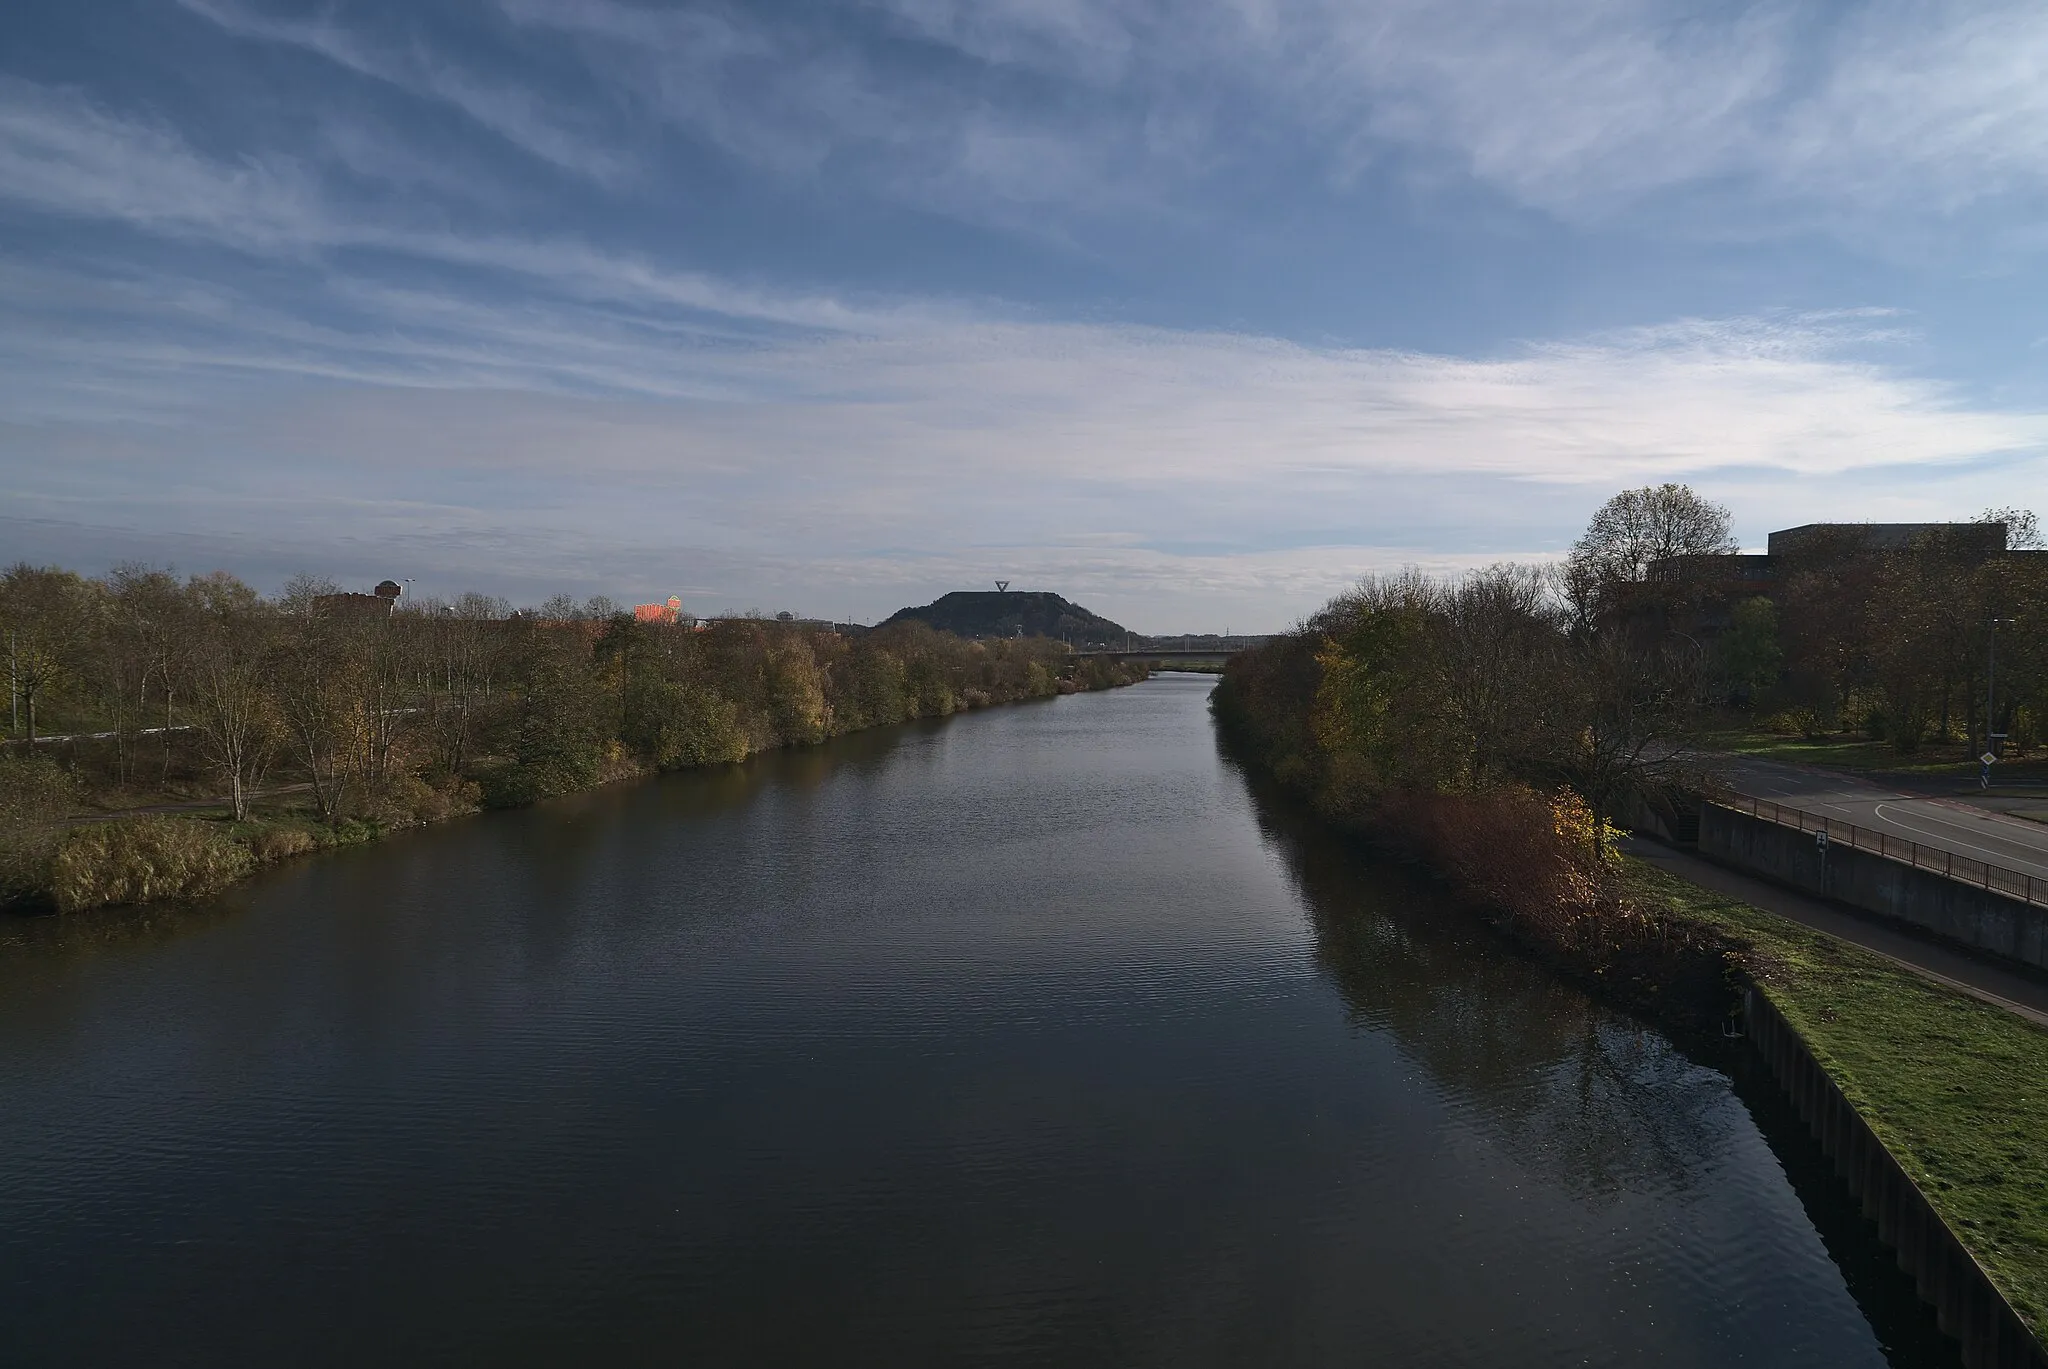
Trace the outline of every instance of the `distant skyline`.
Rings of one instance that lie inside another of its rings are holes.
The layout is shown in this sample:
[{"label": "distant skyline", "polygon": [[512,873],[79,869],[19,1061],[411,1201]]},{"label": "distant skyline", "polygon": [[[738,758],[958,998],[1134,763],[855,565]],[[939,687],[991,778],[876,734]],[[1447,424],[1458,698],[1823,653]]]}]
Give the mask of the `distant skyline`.
[{"label": "distant skyline", "polygon": [[873,619],[956,588],[1050,589],[1141,632],[1273,631],[1363,572],[1558,556],[1605,497],[1628,484],[1680,479],[1733,509],[1743,545],[1805,521],[1962,519],[2048,491],[2048,5],[1495,0],[889,0],[663,5],[606,0],[282,4],[274,0],[21,0],[0,18],[0,554],[97,572],[124,558],[240,573],[267,590],[303,570],[363,588],[388,575],[424,594],[575,595]]}]

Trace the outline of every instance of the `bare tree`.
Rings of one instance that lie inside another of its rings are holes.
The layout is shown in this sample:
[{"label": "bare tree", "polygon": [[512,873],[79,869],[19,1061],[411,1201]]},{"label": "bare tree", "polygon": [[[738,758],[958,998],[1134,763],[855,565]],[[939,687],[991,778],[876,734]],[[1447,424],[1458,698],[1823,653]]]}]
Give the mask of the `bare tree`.
[{"label": "bare tree", "polygon": [[2040,550],[2044,545],[2037,517],[2031,510],[2016,507],[1988,508],[1973,521],[1980,523],[1998,523],[2006,526],[2005,549],[2013,551]]},{"label": "bare tree", "polygon": [[366,671],[359,624],[349,621],[325,622],[309,617],[287,617],[279,625],[267,674],[279,719],[300,764],[304,767],[318,814],[329,821],[336,816],[363,751],[363,715]]},{"label": "bare tree", "polygon": [[278,719],[269,688],[268,668],[275,657],[273,646],[276,624],[275,611],[247,586],[224,574],[193,580],[192,589],[200,613],[191,656],[192,720],[210,758],[228,785],[232,811],[237,822],[248,818],[250,792],[259,782],[273,754],[278,733]]},{"label": "bare tree", "polygon": [[132,649],[140,654],[142,670],[138,684],[138,712],[149,705],[149,692],[153,685],[161,697],[162,782],[168,782],[174,748],[175,706],[185,687],[196,622],[195,602],[188,587],[180,583],[173,572],[129,564],[117,568],[108,582],[112,600],[108,610],[120,621],[120,631],[131,636]]},{"label": "bare tree", "polygon": [[1730,510],[1703,498],[1688,486],[1668,483],[1624,491],[1611,498],[1595,513],[1587,529],[1571,550],[1571,563],[1577,573],[1599,584],[1639,582],[1649,578],[1654,563],[1678,557],[1731,554],[1739,549],[1731,534]]}]

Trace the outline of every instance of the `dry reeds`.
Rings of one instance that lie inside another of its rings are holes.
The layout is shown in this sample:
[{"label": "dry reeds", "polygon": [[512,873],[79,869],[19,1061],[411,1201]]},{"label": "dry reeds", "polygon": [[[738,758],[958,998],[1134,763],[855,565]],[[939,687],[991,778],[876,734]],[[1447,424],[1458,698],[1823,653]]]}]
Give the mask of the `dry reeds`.
[{"label": "dry reeds", "polygon": [[246,874],[255,860],[247,847],[211,824],[187,819],[151,816],[94,825],[74,831],[58,847],[50,864],[50,895],[59,912],[168,899],[192,899],[210,896]]}]

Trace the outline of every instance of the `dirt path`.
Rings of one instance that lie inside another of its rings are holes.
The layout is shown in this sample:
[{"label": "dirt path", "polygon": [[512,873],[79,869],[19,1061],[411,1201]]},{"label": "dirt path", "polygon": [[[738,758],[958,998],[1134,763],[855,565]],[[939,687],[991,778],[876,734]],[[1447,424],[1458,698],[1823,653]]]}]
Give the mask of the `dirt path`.
[{"label": "dirt path", "polygon": [[[145,805],[101,813],[77,815],[63,820],[60,825],[73,826],[113,821],[136,816],[156,814],[167,815],[186,814],[216,809],[225,810],[231,806],[231,799],[224,795],[216,797]],[[250,792],[247,797],[250,803],[309,793],[312,785],[302,782]]]}]

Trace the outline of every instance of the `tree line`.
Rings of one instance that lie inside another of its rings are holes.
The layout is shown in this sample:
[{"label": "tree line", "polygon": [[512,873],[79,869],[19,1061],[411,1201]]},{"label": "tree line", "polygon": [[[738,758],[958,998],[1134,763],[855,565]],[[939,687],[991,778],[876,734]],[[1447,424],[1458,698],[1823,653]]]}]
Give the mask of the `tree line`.
[{"label": "tree line", "polygon": [[1768,725],[1811,737],[1856,732],[1905,756],[1929,750],[1965,759],[1987,749],[2021,756],[2041,746],[2048,721],[2048,555],[2042,555],[2034,515],[2023,510],[1993,510],[1978,521],[2005,523],[2012,550],[2038,554],[1985,556],[1963,527],[1932,531],[1907,548],[1874,547],[1849,527],[1826,534],[1784,557],[1775,592],[1738,605],[1717,661],[1726,688]]},{"label": "tree line", "polygon": [[[1886,547],[1851,526],[1816,536],[1769,565],[1761,593],[1744,590],[1751,563],[1734,561],[1729,512],[1681,485],[1625,491],[1602,506],[1564,563],[1546,566],[1502,564],[1453,580],[1413,572],[1368,578],[1289,632],[1231,660],[1216,698],[1217,713],[1242,746],[1332,817],[1399,836],[1489,900],[1535,920],[1602,905],[1608,821],[1708,782],[1692,745],[1717,728],[1779,726],[1817,735],[1850,729],[1908,752],[1945,744],[1959,760],[2001,731],[2015,750],[2039,744],[2048,653],[2048,556],[1986,555],[1987,529],[1937,529],[1907,546]],[[2036,540],[2032,515],[2011,510],[1986,513],[2022,548]],[[1997,631],[1998,691],[1987,723],[1987,659]]]},{"label": "tree line", "polygon": [[[965,641],[913,622],[862,633],[755,617],[694,625],[638,621],[602,600],[513,613],[504,601],[477,595],[365,614],[321,605],[333,584],[301,577],[273,598],[226,574],[186,577],[130,565],[101,578],[19,563],[0,575],[0,633],[20,724],[0,766],[0,819],[20,831],[44,826],[81,806],[115,809],[218,795],[238,822],[250,819],[258,796],[284,790],[309,821],[401,825],[481,806],[519,805],[635,773],[741,760],[754,752],[964,709],[1128,682],[1143,670],[1076,655],[1048,639]],[[105,735],[55,746],[34,738],[56,731]]]}]

